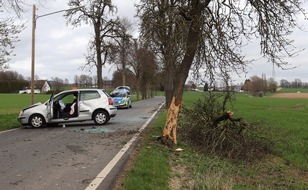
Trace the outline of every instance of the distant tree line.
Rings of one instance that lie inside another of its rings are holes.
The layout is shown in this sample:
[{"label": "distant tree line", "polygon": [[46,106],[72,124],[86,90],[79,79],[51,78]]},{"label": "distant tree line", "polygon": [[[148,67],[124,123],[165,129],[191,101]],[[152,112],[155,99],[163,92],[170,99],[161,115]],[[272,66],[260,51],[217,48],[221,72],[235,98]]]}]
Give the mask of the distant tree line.
[{"label": "distant tree line", "polygon": [[243,85],[242,86],[242,90],[249,92],[254,96],[262,96],[266,93],[269,92],[274,93],[277,91],[278,87],[285,88],[308,88],[308,84],[307,82],[303,82],[299,79],[295,79],[294,81],[289,82],[288,80],[284,79],[280,80],[279,86],[278,83],[272,78],[266,79],[266,76],[263,74],[261,77],[257,76],[256,75],[251,77],[250,79],[246,79]]},{"label": "distant tree line", "polygon": [[290,82],[287,80],[284,79],[280,80],[280,87],[285,88],[308,88],[308,82],[303,82],[299,79],[295,79],[295,80]]},{"label": "distant tree line", "polygon": [[16,72],[17,71],[0,71],[0,92],[3,93],[15,93],[17,92],[25,86],[28,85],[28,82],[24,80],[24,77]]},{"label": "distant tree line", "polygon": [[[143,69],[140,69],[139,72],[141,82],[139,82],[134,72],[127,68],[125,72],[126,83],[124,85],[130,86],[133,91],[138,94],[138,99],[143,99],[155,96],[154,95],[154,91],[158,90],[161,84],[159,78],[161,78],[161,74],[157,73],[156,71],[152,70],[150,65],[140,63],[140,68],[142,64]],[[70,83],[68,79],[63,79],[59,77],[53,77],[48,80],[40,80],[39,76],[35,76],[35,89],[40,89],[45,81],[48,81],[51,87],[52,91],[59,92],[66,89],[75,87],[80,88],[97,88],[97,81],[96,76],[82,74],[80,75],[75,75],[73,83]],[[20,90],[30,89],[31,83],[31,78],[29,77],[26,78],[22,75],[15,71],[7,70],[2,70],[0,73],[0,93],[16,93]],[[108,89],[123,85],[122,77],[124,73],[120,70],[116,70],[113,74],[113,79],[109,79],[106,77],[103,79],[104,85],[103,87]]]}]

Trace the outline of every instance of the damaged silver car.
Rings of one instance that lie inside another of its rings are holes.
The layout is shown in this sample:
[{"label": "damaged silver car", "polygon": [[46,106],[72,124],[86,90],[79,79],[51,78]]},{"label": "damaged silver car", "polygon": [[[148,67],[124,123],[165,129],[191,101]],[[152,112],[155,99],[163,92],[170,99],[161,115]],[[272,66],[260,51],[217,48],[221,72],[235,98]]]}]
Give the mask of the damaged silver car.
[{"label": "damaged silver car", "polygon": [[55,95],[52,94],[49,100],[44,103],[37,103],[25,108],[21,111],[19,115],[18,120],[23,126],[38,127],[51,124],[53,125],[61,123],[65,123],[82,121],[86,121],[93,120],[96,124],[101,125],[106,124],[110,119],[112,117],[116,116],[117,112],[117,109],[114,105],[113,98],[110,97],[108,93],[101,89],[79,89],[75,90],[70,90],[61,92]]}]

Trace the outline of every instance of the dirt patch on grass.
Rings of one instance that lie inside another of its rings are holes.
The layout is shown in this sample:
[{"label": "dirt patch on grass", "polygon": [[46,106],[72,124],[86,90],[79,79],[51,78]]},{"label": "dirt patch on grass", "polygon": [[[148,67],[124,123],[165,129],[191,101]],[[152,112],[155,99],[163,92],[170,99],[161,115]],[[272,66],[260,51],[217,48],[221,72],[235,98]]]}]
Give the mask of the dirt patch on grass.
[{"label": "dirt patch on grass", "polygon": [[296,98],[308,99],[308,93],[280,93],[276,94],[272,95],[274,96],[270,96],[273,98],[294,98],[298,99]]},{"label": "dirt patch on grass", "polygon": [[172,165],[171,170],[169,182],[169,189],[172,190],[189,189],[193,189],[195,181],[192,179],[192,174],[189,168],[185,165],[181,163],[177,163],[177,161],[172,159],[170,164]]}]

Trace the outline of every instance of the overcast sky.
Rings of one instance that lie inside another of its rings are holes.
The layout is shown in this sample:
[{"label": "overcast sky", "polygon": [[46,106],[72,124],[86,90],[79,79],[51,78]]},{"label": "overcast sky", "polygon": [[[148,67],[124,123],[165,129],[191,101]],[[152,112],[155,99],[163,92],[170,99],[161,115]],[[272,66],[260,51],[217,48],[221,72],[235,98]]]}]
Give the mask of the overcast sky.
[{"label": "overcast sky", "polygon": [[[96,75],[96,71],[93,69],[92,74],[88,71],[79,69],[85,62],[85,56],[89,39],[92,34],[92,27],[88,25],[84,25],[80,27],[74,28],[70,25],[66,25],[66,21],[63,16],[64,12],[37,18],[36,35],[36,40],[35,44],[36,48],[35,57],[35,74],[41,79],[45,79],[49,80],[53,77],[58,77],[62,79],[68,79],[70,83],[73,83],[74,76],[83,74],[88,75]],[[19,36],[20,42],[16,43],[16,47],[13,52],[17,55],[9,62],[10,69],[16,71],[26,77],[31,77],[31,71],[32,19],[32,5],[27,8],[27,12],[23,14],[23,22],[26,22],[26,29],[21,32]],[[134,2],[137,0],[113,0],[113,2],[118,8],[118,16],[123,17],[127,17],[132,23],[136,23]],[[44,7],[37,5],[36,15],[38,16],[62,10],[68,9],[67,1],[58,0],[56,1],[49,1]],[[103,78],[107,77],[111,80],[114,67],[110,68],[110,64],[103,68]]]},{"label": "overcast sky", "polygon": [[[75,29],[66,25],[66,21],[63,17],[63,13],[56,14],[38,18],[36,30],[36,57],[35,74],[41,79],[45,79],[49,80],[53,77],[59,77],[62,79],[68,79],[70,83],[73,83],[74,76],[83,74],[90,75],[96,75],[95,69],[91,73],[87,71],[83,71],[79,68],[85,63],[85,58],[86,50],[90,35],[92,35],[92,27],[88,25],[84,25]],[[299,53],[297,57],[289,59],[290,67],[297,66],[297,68],[290,70],[283,70],[274,66],[274,76],[273,73],[273,65],[262,59],[256,62],[247,69],[248,73],[240,76],[234,75],[233,77],[234,83],[240,83],[245,81],[245,79],[255,75],[261,76],[263,72],[267,78],[275,76],[278,83],[282,78],[291,81],[295,79],[300,79],[304,82],[308,82],[308,66],[307,61],[308,41],[307,32],[297,31],[290,37],[295,40],[294,44],[300,49],[306,49]],[[9,63],[10,68],[26,77],[31,76],[31,50],[32,6],[29,6],[26,13],[23,14],[23,21],[26,21],[27,28],[20,33],[19,38],[21,41],[17,43],[14,52],[16,55]],[[118,15],[121,17],[127,17],[131,22],[136,23],[137,19],[133,16],[137,13],[134,4],[139,0],[113,0],[113,2],[118,8]],[[67,1],[59,0],[49,2],[43,7],[37,5],[36,15],[42,15],[61,10],[68,9]],[[260,50],[256,43],[246,48],[246,57],[256,59],[260,58]],[[110,80],[114,69],[107,65],[103,70],[103,77],[108,77]],[[301,19],[301,24],[308,30],[308,20]]]}]

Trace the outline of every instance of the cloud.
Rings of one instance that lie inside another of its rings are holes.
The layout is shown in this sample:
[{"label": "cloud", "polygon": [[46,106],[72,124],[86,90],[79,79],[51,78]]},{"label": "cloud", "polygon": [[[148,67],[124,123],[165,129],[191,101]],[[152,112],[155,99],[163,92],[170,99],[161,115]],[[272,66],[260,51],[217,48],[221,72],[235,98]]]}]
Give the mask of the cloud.
[{"label": "cloud", "polygon": [[[50,79],[53,77],[59,77],[63,79],[68,79],[72,82],[75,75],[86,74],[96,75],[93,69],[92,74],[88,72],[79,69],[85,62],[84,54],[86,54],[87,46],[88,41],[92,34],[92,30],[91,26],[86,25],[76,28],[66,24],[66,20],[63,17],[63,13],[58,13],[48,16],[42,17],[37,20],[36,35],[36,53],[35,57],[36,63],[35,74],[42,79]],[[247,68],[248,73],[240,76],[233,74],[233,80],[237,83],[244,82],[246,78],[256,75],[260,76],[264,73],[269,78],[275,76],[276,80],[286,79],[290,81],[299,78],[304,82],[308,82],[308,65],[306,59],[308,44],[307,32],[296,30],[291,37],[295,41],[294,45],[300,49],[307,48],[295,57],[286,59],[293,66],[299,66],[291,70],[283,70],[272,65],[265,60],[260,58],[260,49],[257,43],[252,44],[245,49],[247,58],[260,59],[255,62]],[[21,41],[17,43],[15,51],[16,55],[9,63],[12,70],[15,70],[26,77],[30,76],[31,72],[31,42],[32,16],[32,6],[28,8],[29,11],[23,15],[23,20],[26,24],[27,28],[20,33],[19,37]],[[117,15],[121,17],[126,17],[134,24],[135,33],[138,34],[138,28],[136,14],[136,9],[133,4],[140,2],[137,0],[113,0],[113,3],[118,7],[118,11]],[[37,15],[41,15],[60,10],[68,9],[67,1],[49,1],[44,7],[40,6],[37,11]],[[110,66],[107,65],[103,70],[103,77],[111,78],[114,67],[110,71]],[[300,18],[304,28],[308,29],[308,25],[307,20]]]}]

